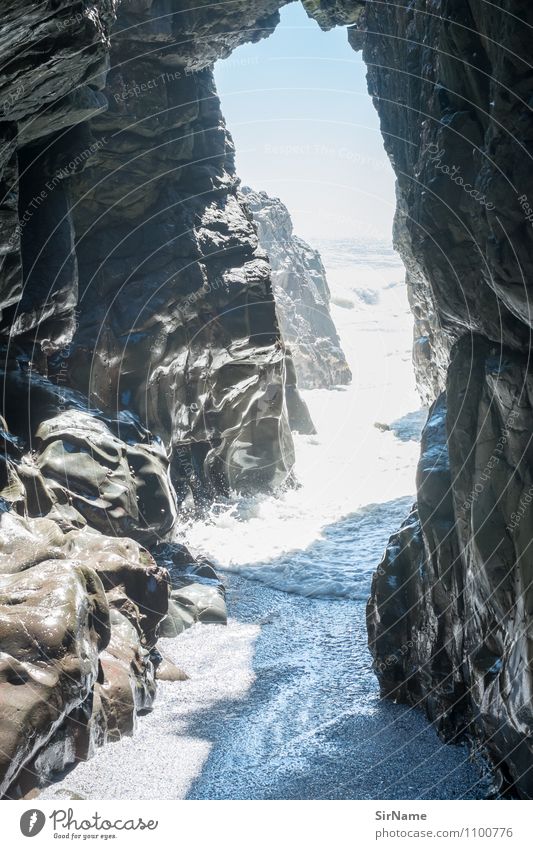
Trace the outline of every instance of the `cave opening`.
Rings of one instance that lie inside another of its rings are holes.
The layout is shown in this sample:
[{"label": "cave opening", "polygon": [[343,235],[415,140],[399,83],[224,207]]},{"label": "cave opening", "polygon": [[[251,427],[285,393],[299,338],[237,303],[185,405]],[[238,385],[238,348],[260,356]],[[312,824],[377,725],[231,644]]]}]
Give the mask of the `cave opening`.
[{"label": "cave opening", "polygon": [[[7,632],[17,688],[35,726],[22,723],[9,733],[10,758],[4,756],[5,723],[0,725],[1,791],[18,798],[35,789],[116,798],[481,798],[488,793],[482,766],[462,748],[441,747],[434,729],[455,742],[468,731],[485,744],[505,785],[530,796],[530,715],[519,700],[531,691],[525,634],[530,584],[527,523],[530,470],[530,321],[525,279],[531,207],[527,195],[513,196],[509,151],[530,135],[520,99],[529,79],[519,56],[490,36],[500,32],[521,51],[520,16],[506,29],[508,9],[436,0],[437,14],[407,0],[312,0],[285,4],[272,0],[192,4],[95,2],[71,15],[62,0],[46,10],[45,38],[23,14],[20,21],[31,49],[17,57],[3,103],[1,174],[6,190],[0,223],[5,361],[0,508],[0,565],[19,605]],[[29,656],[53,668],[37,694],[18,670]],[[18,45],[19,22],[10,6],[4,24]],[[41,626],[51,605],[57,612],[53,631]],[[57,700],[57,719],[35,707]],[[8,680],[0,685],[9,711],[14,704]],[[395,238],[405,269],[390,241],[396,207]],[[514,182],[527,181],[522,158]],[[368,67],[368,98],[360,47]]]}]

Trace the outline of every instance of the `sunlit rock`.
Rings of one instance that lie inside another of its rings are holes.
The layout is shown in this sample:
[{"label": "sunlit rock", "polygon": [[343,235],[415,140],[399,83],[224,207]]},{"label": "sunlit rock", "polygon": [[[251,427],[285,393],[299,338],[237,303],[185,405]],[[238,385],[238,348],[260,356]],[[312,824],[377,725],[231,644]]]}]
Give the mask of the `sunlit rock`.
[{"label": "sunlit rock", "polygon": [[[86,701],[97,680],[99,668],[99,654],[107,645],[110,635],[108,606],[101,582],[93,571],[70,560],[52,560],[46,559],[16,574],[0,575],[0,625],[2,649],[0,687],[0,794],[4,795],[23,767],[46,746],[69,715]],[[72,729],[73,738],[68,760],[74,759],[76,730]],[[68,748],[61,747],[68,757]]]},{"label": "sunlit rock", "polygon": [[170,586],[167,570],[157,566],[148,553],[132,540],[111,538],[90,530],[62,532],[54,521],[43,519],[24,519],[8,512],[0,515],[0,624],[2,651],[0,739],[2,755],[0,765],[1,793],[14,797],[49,779],[54,772],[93,753],[95,747],[134,731],[137,714],[150,708],[155,694],[155,671],[161,657],[154,650],[159,624],[167,614]]}]

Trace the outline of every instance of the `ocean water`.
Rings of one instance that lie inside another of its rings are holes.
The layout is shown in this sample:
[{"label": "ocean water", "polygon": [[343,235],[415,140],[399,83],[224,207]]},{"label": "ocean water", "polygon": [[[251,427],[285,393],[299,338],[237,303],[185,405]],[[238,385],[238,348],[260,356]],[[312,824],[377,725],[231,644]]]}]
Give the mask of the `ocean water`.
[{"label": "ocean water", "polygon": [[[365,607],[372,577],[390,533],[397,529],[413,503],[419,432],[425,416],[415,391],[411,365],[412,318],[409,312],[400,262],[388,244],[321,243],[334,301],[333,313],[354,377],[351,387],[305,393],[318,432],[315,437],[296,437],[297,473],[301,486],[277,498],[233,499],[215,506],[208,521],[197,522],[184,529],[184,541],[216,562],[226,583],[229,618],[227,627],[196,625],[176,639],[159,641],[162,652],[190,675],[183,683],[160,682],[153,712],[141,718],[135,736],[107,746],[43,792],[43,798],[142,799],[414,799],[485,798],[488,787],[485,772],[464,747],[443,745],[421,711],[381,699],[367,646]],[[373,426],[377,420],[391,429],[382,431]]]}]

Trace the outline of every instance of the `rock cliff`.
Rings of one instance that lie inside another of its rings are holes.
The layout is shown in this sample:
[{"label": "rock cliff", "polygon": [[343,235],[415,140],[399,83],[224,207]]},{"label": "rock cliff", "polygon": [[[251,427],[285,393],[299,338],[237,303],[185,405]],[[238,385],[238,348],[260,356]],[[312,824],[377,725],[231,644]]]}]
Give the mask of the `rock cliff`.
[{"label": "rock cliff", "polygon": [[[285,390],[295,383],[277,322],[268,262],[238,188],[232,148],[214,88],[211,64],[240,44],[270,35],[279,19],[280,0],[192,3],[173,0],[96,0],[86,3],[1,0],[0,147],[0,325],[3,373],[0,566],[2,657],[1,792],[14,796],[109,738],[132,731],[136,713],[150,706],[161,661],[155,645],[159,626],[174,634],[192,620],[224,620],[221,590],[211,570],[171,542],[177,508],[204,504],[217,493],[271,489],[290,481],[293,456]],[[423,704],[447,737],[474,733],[490,753],[505,791],[532,798],[531,501],[533,411],[530,370],[531,320],[528,290],[533,242],[529,44],[532,13],[528,0],[503,0],[498,6],[475,0],[303,0],[320,27],[347,26],[350,43],[367,61],[369,85],[398,182],[396,241],[404,259],[416,325],[415,361],[424,396],[435,400],[424,436],[418,482],[418,507],[391,541],[375,578],[369,610],[370,643],[384,693]]]}]

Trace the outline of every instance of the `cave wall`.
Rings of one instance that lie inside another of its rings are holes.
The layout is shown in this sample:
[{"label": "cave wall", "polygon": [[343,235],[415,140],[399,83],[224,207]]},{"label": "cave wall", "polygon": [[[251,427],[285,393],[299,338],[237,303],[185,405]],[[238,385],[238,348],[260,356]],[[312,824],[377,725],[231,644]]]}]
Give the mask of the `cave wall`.
[{"label": "cave wall", "polygon": [[[114,4],[118,17],[111,29],[95,32],[108,70],[103,78],[89,65],[86,88],[96,101],[83,120],[65,104],[66,115],[49,125],[40,117],[41,136],[22,146],[18,154],[22,293],[3,319],[9,332],[28,347],[40,373],[86,396],[90,405],[111,416],[130,414],[163,441],[178,499],[202,504],[230,489],[254,491],[278,487],[289,480],[294,458],[285,400],[285,353],[277,322],[268,265],[248,213],[238,198],[231,139],[224,125],[209,63],[241,42],[270,34],[272,21],[258,14],[257,34],[244,19],[232,35],[232,14],[218,21],[224,44],[210,30],[211,12],[176,11],[175,4],[130,3]],[[79,12],[69,5],[70,17],[56,4],[57,13],[47,27],[60,43],[96,36],[90,28],[80,33],[78,18],[92,20],[99,7]],[[56,126],[70,122],[76,125],[52,134]],[[74,79],[74,101],[81,97]]]},{"label": "cave wall", "polygon": [[330,292],[325,269],[319,252],[294,233],[290,213],[279,198],[271,197],[264,191],[255,191],[247,186],[240,189],[256,223],[260,243],[268,255],[277,313],[284,340],[290,347],[299,387],[303,389],[325,388],[330,389],[337,385],[345,385],[351,382],[351,374],[330,310]]},{"label": "cave wall", "polygon": [[[96,746],[134,732],[137,714],[151,707],[158,677],[179,682],[184,676],[157,651],[157,635],[174,636],[195,622],[225,623],[224,591],[212,567],[172,541],[179,509],[199,509],[231,488],[254,492],[290,483],[294,455],[285,399],[293,374],[278,327],[267,259],[259,247],[251,216],[238,197],[232,149],[213,84],[211,62],[245,41],[267,36],[277,21],[277,4],[220,5],[220,16],[212,8],[165,2],[61,2],[19,4],[1,1],[3,70],[0,76],[2,213],[0,217],[0,278],[2,373],[1,433],[5,450],[0,465],[0,632],[3,655],[0,673],[0,796],[20,797],[75,760],[90,756]],[[45,627],[50,608],[61,608],[52,628]]]},{"label": "cave wall", "polygon": [[[3,719],[1,748],[13,756],[3,768],[4,786],[25,790],[24,768],[40,776],[78,756],[76,729],[84,716],[81,751],[133,728],[136,710],[151,701],[158,660],[154,639],[160,619],[179,631],[180,586],[173,586],[171,571],[204,569],[179,550],[166,548],[178,505],[200,504],[231,486],[247,489],[272,488],[290,479],[292,449],[285,402],[286,356],[278,328],[267,263],[245,205],[239,200],[230,139],[223,125],[210,65],[242,43],[269,36],[278,21],[279,0],[196,3],[161,0],[25,3],[1,0],[3,65],[0,77],[0,299],[3,360],[2,481],[2,626],[9,657],[0,679],[7,705],[17,697],[35,726],[35,747],[27,749],[24,727]],[[395,241],[404,259],[416,328],[415,365],[425,399],[437,398],[425,431],[418,485],[418,508],[392,539],[375,579],[369,610],[370,645],[384,693],[422,704],[448,738],[472,732],[485,743],[508,792],[533,797],[531,772],[530,437],[533,429],[529,358],[531,325],[528,292],[532,253],[530,71],[527,60],[532,11],[526,0],[503,0],[499,7],[472,0],[303,0],[320,27],[346,26],[353,49],[362,50],[385,144],[399,182]],[[46,651],[56,682],[50,714],[40,713],[20,684],[42,673],[29,645],[10,633],[9,597],[16,591],[27,601],[25,634],[39,634],[42,599],[71,599]],[[73,631],[78,638],[69,644],[75,685],[65,683],[57,644]],[[157,616],[145,631],[143,600],[157,574]],[[111,557],[120,575],[96,574],[94,564],[106,563],[110,545],[127,545]],[[14,561],[14,548],[28,546],[29,557]]]}]

